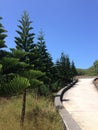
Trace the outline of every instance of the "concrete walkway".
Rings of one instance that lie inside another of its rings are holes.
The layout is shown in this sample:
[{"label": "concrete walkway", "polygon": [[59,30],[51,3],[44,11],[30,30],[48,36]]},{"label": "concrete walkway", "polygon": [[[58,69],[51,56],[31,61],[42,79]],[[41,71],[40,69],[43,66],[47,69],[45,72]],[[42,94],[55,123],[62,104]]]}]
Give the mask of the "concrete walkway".
[{"label": "concrete walkway", "polygon": [[63,98],[67,100],[63,101],[63,104],[66,110],[71,114],[73,118],[78,124],[82,130],[98,130],[98,92],[96,88],[95,87],[92,82],[93,80],[93,78],[87,78],[83,79],[79,79],[79,82],[72,88],[65,93]]}]

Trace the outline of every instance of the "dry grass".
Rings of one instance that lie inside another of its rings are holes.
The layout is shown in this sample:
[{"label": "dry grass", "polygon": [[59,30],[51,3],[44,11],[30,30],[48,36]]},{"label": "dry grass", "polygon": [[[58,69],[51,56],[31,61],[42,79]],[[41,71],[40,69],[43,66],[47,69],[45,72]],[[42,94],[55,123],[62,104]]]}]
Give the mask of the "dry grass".
[{"label": "dry grass", "polygon": [[20,119],[22,103],[22,96],[16,97],[14,97],[10,99],[3,99],[5,98],[0,99],[0,130],[62,130],[62,125],[61,120],[58,113],[57,113],[53,104],[51,100],[44,98],[46,97],[41,97],[39,98],[36,96],[28,94],[27,96],[26,113],[25,119],[24,126],[25,127],[21,128],[20,123]]}]

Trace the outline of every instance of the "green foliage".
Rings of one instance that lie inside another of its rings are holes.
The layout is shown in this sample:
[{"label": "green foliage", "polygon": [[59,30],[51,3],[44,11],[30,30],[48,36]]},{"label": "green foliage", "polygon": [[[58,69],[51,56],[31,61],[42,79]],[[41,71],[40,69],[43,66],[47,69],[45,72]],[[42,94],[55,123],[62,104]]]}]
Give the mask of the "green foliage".
[{"label": "green foliage", "polygon": [[[5,44],[5,39],[7,36],[5,33],[7,32],[4,28],[2,24],[0,22],[0,49],[3,48],[7,47]],[[0,21],[2,18],[3,17],[0,17]]]},{"label": "green foliage", "polygon": [[55,81],[52,85],[53,87],[52,88],[52,92],[56,92],[61,89],[62,85],[61,87],[62,83],[61,85],[59,80]]},{"label": "green foliage", "polygon": [[47,50],[45,40],[44,42],[44,37],[42,32],[41,31],[38,37],[38,41],[36,45],[35,51],[36,55],[37,55],[35,64],[33,65],[35,65],[35,69],[39,70],[43,72],[47,72],[45,73],[48,74],[50,73],[51,66],[53,66],[52,59],[50,55]]},{"label": "green foliage", "polygon": [[2,69],[2,64],[0,64],[0,73]]},{"label": "green foliage", "polygon": [[30,86],[31,90],[32,90],[38,94],[39,96],[44,95],[44,96],[48,96],[50,93],[49,87],[44,84],[44,82],[36,79],[32,79],[31,81],[30,79],[31,88]]},{"label": "green foliage", "polygon": [[98,75],[98,61],[97,59],[94,63],[95,74]]},{"label": "green foliage", "polygon": [[17,30],[16,32],[20,35],[17,37],[15,37],[16,48],[19,50],[21,50],[25,52],[31,52],[33,50],[34,46],[33,42],[34,36],[35,34],[30,32],[33,28],[32,29],[31,25],[32,21],[31,23],[29,16],[27,13],[27,12],[24,12],[23,16],[22,17],[20,21],[19,19],[20,25],[18,25],[18,29],[19,27],[20,31]]},{"label": "green foliage", "polygon": [[77,75],[86,75],[86,69],[83,69],[77,68]]},{"label": "green foliage", "polygon": [[10,74],[4,74],[2,75],[1,73],[0,82],[2,86],[3,86],[3,85],[8,83],[17,75],[13,73],[8,73]]},{"label": "green foliage", "polygon": [[2,66],[3,64],[2,70],[3,68],[3,73],[8,74],[9,73],[16,72],[16,69],[15,71],[18,61],[19,63],[19,60],[15,58],[4,57],[1,62]]},{"label": "green foliage", "polygon": [[45,95],[45,96],[49,94],[49,87],[48,86],[44,84],[45,76],[46,78],[45,73],[42,72],[37,70],[28,70],[30,71],[25,71],[22,73],[22,77],[23,76],[29,79],[30,85],[30,89],[31,89],[37,93],[39,95]]},{"label": "green foliage", "polygon": [[[38,40],[36,44],[34,44],[34,35],[36,34],[32,33],[32,26],[31,28],[32,21],[30,21],[29,15],[25,11],[19,21],[20,25],[17,26],[19,30],[15,31],[17,32],[18,36],[15,37],[16,48],[11,48],[10,50],[12,51],[8,52],[3,50],[0,50],[0,86],[1,94],[9,95],[14,95],[19,92],[23,91],[23,86],[25,86],[25,87],[29,85],[31,89],[36,90],[36,92],[40,95],[48,95],[49,93],[57,90],[69,83],[76,74],[76,69],[73,61],[71,64],[69,57],[63,53],[62,53],[60,58],[56,64],[52,63],[52,58],[47,49],[45,39],[44,41],[44,36],[42,31],[40,32],[38,37],[37,40]],[[5,39],[7,35],[5,34],[6,30],[5,31],[1,23],[0,26],[0,48],[6,47],[5,43]]]},{"label": "green foliage", "polygon": [[60,61],[59,59],[56,64],[58,73],[58,77],[59,81],[58,79],[58,84],[62,87],[64,87],[66,84],[67,83],[71,81],[71,74],[70,61],[68,56],[67,56],[63,53],[61,53]]},{"label": "green foliage", "polygon": [[72,60],[71,69],[71,74],[72,78],[77,75],[77,71],[74,63]]},{"label": "green foliage", "polygon": [[29,53],[23,51],[12,48],[13,49],[9,49],[12,51],[12,55],[15,59],[16,58],[20,59],[24,57]]},{"label": "green foliage", "polygon": [[24,76],[28,78],[29,79],[34,79],[32,78],[39,79],[44,76],[45,76],[45,73],[42,72],[37,70],[27,70],[29,71],[25,71],[21,74]]},{"label": "green foliage", "polygon": [[77,69],[78,75],[83,75],[94,76],[98,75],[98,60],[96,60],[90,68],[86,69]]},{"label": "green foliage", "polygon": [[30,88],[35,88],[36,90],[36,88],[41,86],[45,84],[43,82],[36,79],[31,79],[30,82]]},{"label": "green foliage", "polygon": [[0,95],[7,96],[15,95],[20,93],[26,88],[30,86],[29,80],[26,78],[18,76],[16,76],[16,77],[12,79],[9,83],[5,84],[0,87]]},{"label": "green foliage", "polygon": [[54,68],[54,74],[55,72],[54,78],[55,80],[53,84],[51,85],[53,86],[52,91],[54,91],[54,92],[65,86],[66,84],[70,83],[73,79],[73,78],[77,73],[74,62],[73,63],[73,60],[71,64],[70,59],[68,55],[65,55],[62,51],[60,59],[57,60],[56,65],[52,68]]},{"label": "green foliage", "polygon": [[38,70],[45,73],[46,75],[44,78],[44,82],[46,86],[48,84],[50,87],[52,82],[53,82],[52,78],[53,80],[53,64],[52,59],[50,55],[47,50],[46,45],[43,34],[42,30],[39,34],[38,39],[38,41],[34,49],[34,50],[30,55],[30,63],[33,64],[34,64],[34,69],[37,70]]},{"label": "green foliage", "polygon": [[20,62],[18,58],[9,57],[11,58],[7,57],[4,57],[1,62],[1,64],[4,66],[2,68],[3,74],[15,73],[19,73],[24,70],[30,68],[30,66],[24,62]]},{"label": "green foliage", "polygon": [[0,50],[0,61],[1,61],[3,57],[11,57],[12,56],[11,53],[5,50]]}]

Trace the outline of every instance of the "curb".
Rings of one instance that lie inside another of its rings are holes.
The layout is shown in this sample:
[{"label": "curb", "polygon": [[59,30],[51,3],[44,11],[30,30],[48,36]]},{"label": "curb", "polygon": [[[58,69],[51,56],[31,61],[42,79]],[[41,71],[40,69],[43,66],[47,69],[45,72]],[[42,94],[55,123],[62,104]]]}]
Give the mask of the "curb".
[{"label": "curb", "polygon": [[64,107],[62,103],[63,99],[63,97],[64,93],[70,89],[72,87],[79,81],[77,80],[74,81],[63,88],[59,91],[55,97],[54,103],[56,108],[60,115],[62,119],[64,128],[63,130],[82,130],[77,123],[72,117],[70,113],[69,115],[69,113]]}]

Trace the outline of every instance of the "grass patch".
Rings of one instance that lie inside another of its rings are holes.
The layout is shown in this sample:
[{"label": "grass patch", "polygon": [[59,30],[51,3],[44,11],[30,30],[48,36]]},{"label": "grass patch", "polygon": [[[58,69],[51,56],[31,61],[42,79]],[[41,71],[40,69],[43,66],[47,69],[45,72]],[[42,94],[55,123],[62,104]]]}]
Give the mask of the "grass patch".
[{"label": "grass patch", "polygon": [[57,130],[62,130],[62,124],[61,119],[56,111],[52,101],[51,100],[44,97],[38,97],[34,95],[28,94],[27,96],[26,109],[26,113],[25,118],[24,125],[23,129],[21,128],[20,124],[20,120],[22,105],[22,96],[15,97],[9,98],[11,99],[0,98],[0,130]]}]

